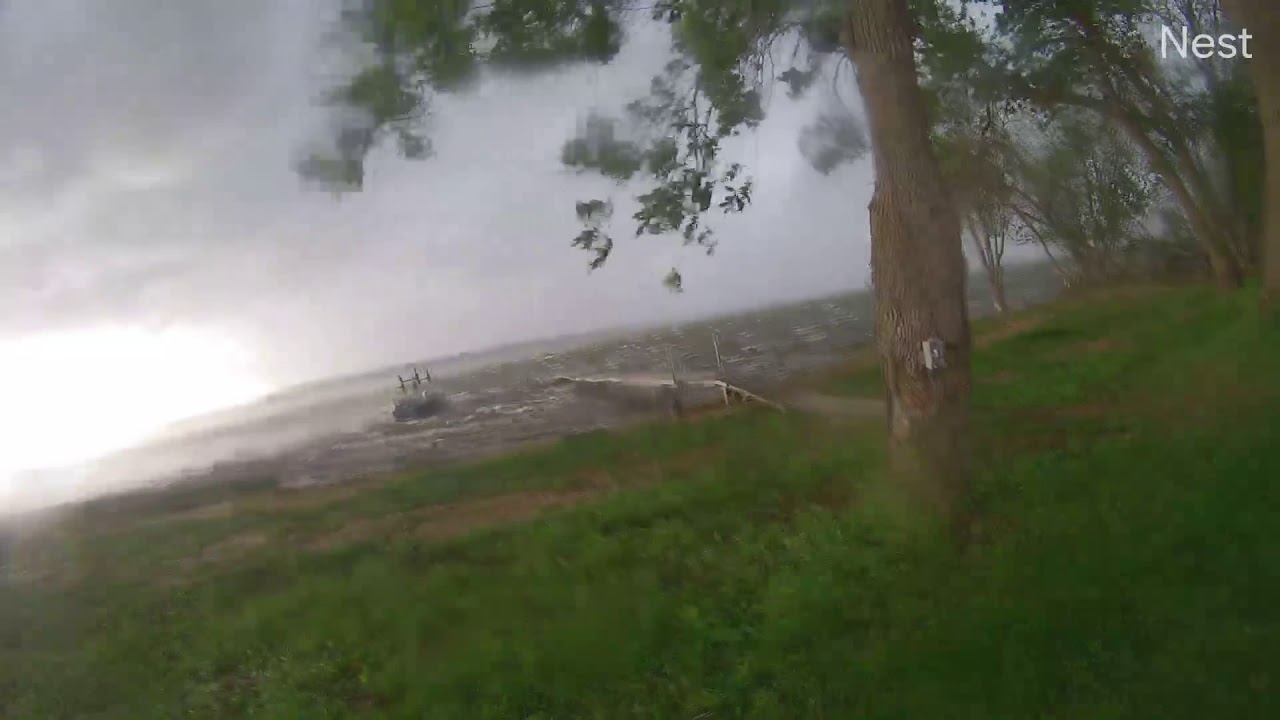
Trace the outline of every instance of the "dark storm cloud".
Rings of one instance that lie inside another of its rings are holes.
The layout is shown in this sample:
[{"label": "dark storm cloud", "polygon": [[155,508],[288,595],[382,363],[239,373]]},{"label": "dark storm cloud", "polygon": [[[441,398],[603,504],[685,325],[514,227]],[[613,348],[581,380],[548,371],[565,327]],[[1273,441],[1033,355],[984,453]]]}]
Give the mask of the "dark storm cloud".
[{"label": "dark storm cloud", "polygon": [[216,140],[221,127],[238,116],[251,117],[253,92],[270,77],[257,69],[269,66],[273,54],[270,3],[242,0],[214,3],[175,3],[164,0],[114,0],[109,3],[30,0],[13,4],[5,20],[4,64],[0,69],[8,98],[18,98],[0,122],[6,145],[37,159],[40,168],[16,187],[27,196],[72,190],[76,183],[96,174],[129,187],[131,174],[140,185],[163,164],[176,173],[192,170],[182,162]]},{"label": "dark storm cloud", "polygon": [[[806,165],[795,147],[799,128],[813,117],[820,100],[774,99],[766,126],[733,148],[757,178],[757,203],[745,215],[718,222],[723,242],[712,259],[667,238],[631,238],[629,189],[572,174],[558,164],[559,148],[589,108],[612,109],[643,92],[664,58],[665,30],[641,29],[611,68],[574,68],[552,77],[488,79],[474,93],[443,99],[430,122],[436,157],[412,164],[383,153],[371,161],[367,193],[337,199],[303,190],[289,167],[294,153],[323,127],[326,117],[314,102],[333,66],[322,41],[337,5],[306,0],[186,3],[169,0],[17,0],[0,8],[0,186],[0,307],[0,338],[108,322],[179,323],[216,326],[253,345],[270,377],[296,379],[536,336],[671,319],[863,285],[866,275],[866,202],[871,191],[865,163],[823,178]],[[572,203],[609,192],[618,200],[615,258],[588,276],[585,257],[567,245],[577,230]],[[675,297],[661,287],[660,278],[679,263],[688,291]]]}]

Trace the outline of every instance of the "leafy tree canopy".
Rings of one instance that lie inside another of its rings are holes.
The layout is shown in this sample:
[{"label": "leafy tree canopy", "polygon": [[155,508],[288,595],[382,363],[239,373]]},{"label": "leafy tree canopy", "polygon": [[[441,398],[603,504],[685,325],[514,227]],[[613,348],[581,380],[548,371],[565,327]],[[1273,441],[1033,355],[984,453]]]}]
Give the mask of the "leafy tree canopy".
[{"label": "leafy tree canopy", "polygon": [[[369,47],[369,63],[326,99],[344,112],[329,151],[311,154],[297,166],[303,176],[337,192],[363,189],[365,157],[377,144],[394,141],[405,158],[428,158],[432,147],[423,133],[435,96],[465,88],[484,71],[539,71],[569,63],[609,63],[617,54],[628,30],[645,21],[669,26],[675,54],[652,81],[650,93],[628,104],[622,117],[589,116],[578,135],[565,143],[560,157],[566,165],[624,182],[645,179],[650,188],[637,196],[636,235],[672,233],[711,252],[716,245],[706,214],[742,212],[752,201],[753,185],[744,165],[724,156],[725,140],[756,127],[764,119],[764,99],[773,85],[780,84],[790,97],[800,97],[825,76],[836,80],[845,58],[839,37],[848,0],[493,0],[358,0],[343,12],[343,30]],[[918,0],[925,71],[939,78],[958,78],[971,71],[984,48],[961,11],[939,0]],[[868,147],[859,119],[845,108],[828,108],[800,134],[800,150],[815,168],[825,173],[866,154]],[[591,268],[604,264],[614,244],[607,231],[613,203],[593,199],[576,205],[583,229],[572,244],[591,253]],[[678,273],[672,273],[667,284],[679,288]]]}]

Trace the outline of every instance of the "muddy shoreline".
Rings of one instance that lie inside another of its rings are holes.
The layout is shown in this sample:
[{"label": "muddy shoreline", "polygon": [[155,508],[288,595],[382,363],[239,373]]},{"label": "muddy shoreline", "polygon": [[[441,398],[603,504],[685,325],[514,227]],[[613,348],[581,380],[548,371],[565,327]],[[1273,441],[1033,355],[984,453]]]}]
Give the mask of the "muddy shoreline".
[{"label": "muddy shoreline", "polygon": [[[602,394],[579,385],[550,379],[528,382],[514,389],[481,393],[455,389],[449,392],[449,408],[438,417],[407,422],[377,422],[362,430],[320,438],[300,446],[256,457],[218,462],[209,467],[178,474],[143,487],[79,503],[87,513],[149,510],[181,512],[225,501],[243,492],[292,491],[372,480],[410,470],[425,470],[499,455],[577,434],[618,428],[629,424],[671,417],[670,391]],[[681,393],[685,409],[690,410],[719,403],[719,395],[696,390]],[[760,377],[748,381],[753,389],[766,394],[791,374],[778,373],[768,379]]]}]

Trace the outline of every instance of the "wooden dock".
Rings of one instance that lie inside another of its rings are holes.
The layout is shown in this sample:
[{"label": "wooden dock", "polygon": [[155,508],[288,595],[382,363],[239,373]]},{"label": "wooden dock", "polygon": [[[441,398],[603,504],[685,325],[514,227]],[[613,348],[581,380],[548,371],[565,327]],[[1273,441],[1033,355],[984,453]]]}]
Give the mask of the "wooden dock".
[{"label": "wooden dock", "polygon": [[[675,387],[676,381],[672,376],[656,373],[638,373],[612,376],[599,376],[583,377],[561,376],[555,379],[555,383],[592,384],[616,384],[630,387],[643,388]],[[719,380],[713,375],[707,375],[678,379],[681,385],[691,387],[713,387]]]},{"label": "wooden dock", "polygon": [[632,374],[616,376],[579,377],[561,376],[554,379],[556,383],[586,386],[599,385],[606,386],[613,385],[624,388],[661,390],[660,389],[680,390],[686,388],[719,389],[725,404],[729,405],[734,398],[744,402],[755,402],[765,405],[781,412],[786,412],[786,408],[781,404],[762,397],[745,389],[711,375],[698,376],[678,379],[671,375],[653,374]]},{"label": "wooden dock", "polygon": [[[757,402],[781,412],[787,412],[782,404],[764,398],[726,380],[725,366],[720,350],[719,333],[712,331],[712,341],[715,355],[716,371],[712,373],[701,373],[691,376],[683,370],[683,361],[678,362],[671,345],[667,347],[667,355],[670,371],[666,373],[636,373],[621,375],[589,377],[560,376],[555,379],[555,384],[570,384],[590,394],[603,395],[625,395],[630,391],[648,392],[650,399],[660,402],[669,402],[672,410],[677,417],[683,414],[685,391],[712,391],[719,395],[727,408],[735,398],[742,402]],[[703,398],[707,402],[714,402],[709,398]],[[616,394],[615,389],[623,391]]]},{"label": "wooden dock", "polygon": [[779,403],[764,398],[742,388],[733,385],[725,381],[718,380],[713,383],[723,389],[726,406],[730,402],[729,398],[735,396],[745,402],[756,402],[770,407],[780,412],[786,412],[786,407]]}]

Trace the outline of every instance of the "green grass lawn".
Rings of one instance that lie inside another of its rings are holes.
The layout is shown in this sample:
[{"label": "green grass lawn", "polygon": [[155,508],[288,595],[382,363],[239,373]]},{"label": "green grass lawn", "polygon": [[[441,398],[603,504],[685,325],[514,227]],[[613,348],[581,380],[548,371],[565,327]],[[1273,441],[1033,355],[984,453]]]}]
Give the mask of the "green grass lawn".
[{"label": "green grass lawn", "polygon": [[[839,424],[801,415],[763,411],[572,438],[545,449],[407,478],[300,505],[265,495],[241,500],[230,515],[133,524],[79,519],[42,540],[40,559],[71,569],[47,580],[0,588],[0,718],[662,718],[1280,718],[1280,332],[1258,319],[1256,294],[1181,289],[1130,291],[1066,302],[984,327],[975,360],[981,542],[963,554],[921,532],[878,501],[884,439],[881,423]],[[578,499],[525,523],[500,509],[499,499]],[[830,379],[827,392],[879,395],[877,374],[863,371]],[[441,502],[475,526],[433,533]]]}]

